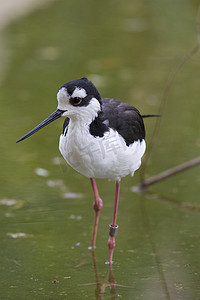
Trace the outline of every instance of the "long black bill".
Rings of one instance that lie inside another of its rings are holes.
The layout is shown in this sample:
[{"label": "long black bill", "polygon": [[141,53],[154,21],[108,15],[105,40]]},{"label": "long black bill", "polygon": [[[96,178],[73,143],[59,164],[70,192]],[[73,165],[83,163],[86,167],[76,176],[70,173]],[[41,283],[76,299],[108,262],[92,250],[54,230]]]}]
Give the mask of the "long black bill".
[{"label": "long black bill", "polygon": [[61,117],[64,112],[65,111],[61,110],[58,109],[54,112],[47,118],[37,126],[29,132],[16,141],[16,143],[17,143],[25,139],[41,129],[42,128],[49,124],[55,120]]}]

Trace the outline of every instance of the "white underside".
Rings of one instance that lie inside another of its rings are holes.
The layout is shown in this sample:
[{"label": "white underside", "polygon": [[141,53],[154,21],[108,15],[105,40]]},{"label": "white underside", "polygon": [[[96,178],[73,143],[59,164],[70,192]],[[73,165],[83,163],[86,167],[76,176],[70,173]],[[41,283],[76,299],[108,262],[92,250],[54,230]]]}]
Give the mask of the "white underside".
[{"label": "white underside", "polygon": [[62,135],[60,136],[59,149],[62,155],[69,165],[77,171],[87,177],[102,178],[107,178],[113,180],[119,180],[129,174],[134,175],[134,172],[141,166],[141,159],[145,151],[146,145],[144,140],[135,142],[127,147],[127,146],[123,138],[115,131],[111,129],[101,138],[92,136],[89,132],[89,126],[86,125],[74,124],[70,121],[67,136]]}]

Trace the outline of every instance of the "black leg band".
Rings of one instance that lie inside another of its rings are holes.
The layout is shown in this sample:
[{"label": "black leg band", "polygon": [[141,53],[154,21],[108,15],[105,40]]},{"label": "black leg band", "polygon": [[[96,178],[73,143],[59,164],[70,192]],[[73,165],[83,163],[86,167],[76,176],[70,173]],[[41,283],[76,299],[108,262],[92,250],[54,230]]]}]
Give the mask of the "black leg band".
[{"label": "black leg band", "polygon": [[111,237],[115,237],[117,234],[119,226],[117,224],[114,228],[111,223],[109,226],[110,230],[109,228],[109,234]]}]

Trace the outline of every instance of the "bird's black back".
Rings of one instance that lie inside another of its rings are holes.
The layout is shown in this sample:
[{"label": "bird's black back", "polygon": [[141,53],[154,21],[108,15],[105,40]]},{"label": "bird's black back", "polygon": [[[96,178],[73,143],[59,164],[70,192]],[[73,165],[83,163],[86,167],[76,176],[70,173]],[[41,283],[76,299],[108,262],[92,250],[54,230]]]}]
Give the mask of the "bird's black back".
[{"label": "bird's black back", "polygon": [[138,110],[134,107],[126,103],[121,102],[115,99],[105,98],[101,98],[102,102],[102,109],[98,115],[95,119],[90,125],[90,132],[92,135],[102,137],[105,132],[109,130],[109,127],[117,131],[125,140],[127,147],[135,141],[140,140],[140,141],[145,138],[145,130],[143,120]]}]

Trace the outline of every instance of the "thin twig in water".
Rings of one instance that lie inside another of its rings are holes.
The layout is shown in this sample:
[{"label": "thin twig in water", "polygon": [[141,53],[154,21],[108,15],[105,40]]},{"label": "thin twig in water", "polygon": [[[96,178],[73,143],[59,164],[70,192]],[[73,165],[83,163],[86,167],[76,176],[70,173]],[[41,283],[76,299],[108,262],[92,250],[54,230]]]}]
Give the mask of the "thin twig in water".
[{"label": "thin twig in water", "polygon": [[[200,47],[200,6],[199,4],[198,9],[196,22],[197,32],[197,43],[181,60],[170,74],[165,87],[162,98],[161,99],[160,106],[158,112],[158,114],[162,116],[170,89],[175,78],[177,74],[186,62],[189,60],[199,51]],[[148,147],[148,151],[144,158],[143,163],[141,169],[141,185],[142,187],[144,180],[145,182],[145,175],[146,171],[147,163],[150,157],[152,150],[157,138],[160,128],[161,122],[161,118],[156,119],[156,124],[153,133],[152,138]]]},{"label": "thin twig in water", "polygon": [[133,188],[136,191],[140,191],[146,188],[150,185],[154,184],[171,176],[181,172],[190,168],[196,166],[200,164],[200,157],[198,157],[194,159],[187,162],[174,167],[174,168],[169,169],[152,177],[151,177],[148,179],[141,182],[142,183],[138,185]]}]

